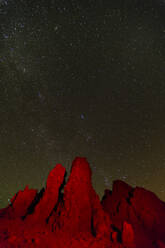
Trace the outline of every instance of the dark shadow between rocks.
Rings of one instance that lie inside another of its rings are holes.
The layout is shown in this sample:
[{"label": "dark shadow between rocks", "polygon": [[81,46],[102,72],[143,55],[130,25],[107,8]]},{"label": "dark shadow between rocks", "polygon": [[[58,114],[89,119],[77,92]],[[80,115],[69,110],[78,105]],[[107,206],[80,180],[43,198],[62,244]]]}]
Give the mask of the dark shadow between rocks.
[{"label": "dark shadow between rocks", "polygon": [[53,212],[57,212],[56,211],[60,202],[63,202],[63,195],[64,195],[63,191],[66,184],[66,180],[67,172],[65,171],[64,179],[62,184],[61,185],[59,189],[59,193],[58,200],[55,206],[48,217],[47,216],[46,223],[48,223],[51,216],[52,216]]},{"label": "dark shadow between rocks", "polygon": [[44,186],[40,191],[40,192],[37,193],[34,199],[31,203],[27,210],[27,211],[26,215],[25,215],[21,217],[23,221],[28,215],[29,215],[33,213],[36,205],[38,204],[43,195],[45,191],[45,190]]},{"label": "dark shadow between rocks", "polygon": [[[122,234],[120,230],[114,225],[111,225],[111,226],[113,230],[113,231],[117,232],[117,241],[120,243],[122,243]],[[112,241],[112,236],[111,239]]]}]

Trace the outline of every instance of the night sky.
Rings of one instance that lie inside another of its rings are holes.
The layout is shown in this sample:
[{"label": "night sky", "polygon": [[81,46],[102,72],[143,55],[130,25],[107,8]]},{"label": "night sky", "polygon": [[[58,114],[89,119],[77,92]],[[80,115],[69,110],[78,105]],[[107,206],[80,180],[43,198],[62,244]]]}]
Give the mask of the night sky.
[{"label": "night sky", "polygon": [[26,185],[30,187],[40,189],[45,185],[48,174],[56,163],[61,163],[67,170],[68,177],[73,159],[77,156],[86,157],[91,166],[93,174],[93,186],[101,199],[105,188],[111,188],[113,180],[120,179],[134,186],[141,186],[154,192],[165,202],[165,0],[140,0],[90,0],[86,1],[76,0],[0,0],[0,207],[4,207],[8,204],[8,200],[19,190],[23,190]]}]

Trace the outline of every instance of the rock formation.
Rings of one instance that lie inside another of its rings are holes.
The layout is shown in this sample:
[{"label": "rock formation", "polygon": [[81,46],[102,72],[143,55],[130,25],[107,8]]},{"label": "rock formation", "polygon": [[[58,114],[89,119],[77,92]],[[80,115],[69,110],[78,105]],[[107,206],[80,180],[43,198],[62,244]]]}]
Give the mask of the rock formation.
[{"label": "rock formation", "polygon": [[92,186],[91,179],[91,170],[86,158],[76,157],[72,164],[71,171],[67,184],[65,178],[66,173],[65,169],[61,164],[57,164],[50,173],[47,180],[46,187],[39,191],[31,189],[26,186],[24,190],[15,194],[11,200],[11,202],[7,207],[0,210],[0,248],[14,248],[18,247],[29,248],[44,248],[48,247],[53,248],[112,248],[165,248],[165,203],[160,200],[155,194],[140,187],[133,188],[124,182],[119,180],[114,181],[112,191],[107,188],[101,201]]}]

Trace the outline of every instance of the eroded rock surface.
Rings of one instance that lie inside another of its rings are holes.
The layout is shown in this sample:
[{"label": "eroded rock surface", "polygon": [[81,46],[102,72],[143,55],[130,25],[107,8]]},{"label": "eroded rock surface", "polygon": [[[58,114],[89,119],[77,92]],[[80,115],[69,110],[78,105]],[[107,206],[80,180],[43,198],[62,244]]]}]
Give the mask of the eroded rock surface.
[{"label": "eroded rock surface", "polygon": [[[92,173],[89,164],[85,158],[76,157],[72,164],[70,175],[66,184],[65,177],[66,173],[65,169],[61,164],[57,164],[49,174],[47,180],[46,187],[38,191],[34,189],[29,189],[27,185],[24,190],[15,194],[11,200],[11,202],[7,207],[0,210],[0,248],[33,247],[39,248],[44,248],[48,247],[53,248],[88,248],[161,248],[165,248],[165,230],[164,226],[165,220],[165,203],[160,200],[154,193],[138,187],[134,188],[120,180],[114,181],[112,191],[107,188],[101,202],[98,196],[92,186],[91,179]],[[64,188],[64,193],[61,192]]]}]

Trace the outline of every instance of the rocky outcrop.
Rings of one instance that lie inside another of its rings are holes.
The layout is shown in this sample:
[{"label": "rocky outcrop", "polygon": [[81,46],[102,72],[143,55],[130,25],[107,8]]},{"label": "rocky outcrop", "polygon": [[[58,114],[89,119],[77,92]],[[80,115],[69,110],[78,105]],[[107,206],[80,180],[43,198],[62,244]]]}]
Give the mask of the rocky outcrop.
[{"label": "rocky outcrop", "polygon": [[129,236],[129,239],[133,241],[130,242],[135,244],[130,247],[136,247],[140,248],[145,247],[159,247],[158,243],[164,242],[162,243],[165,244],[165,232],[164,228],[165,218],[165,203],[160,200],[155,194],[149,191],[139,187],[133,188],[127,184],[118,180],[113,183],[113,187],[112,191],[106,189],[104,196],[102,200],[102,205],[106,213],[108,213],[111,220],[117,230],[119,236],[123,236],[121,237],[122,242],[128,243],[126,236]]},{"label": "rocky outcrop", "polygon": [[15,194],[11,200],[11,203],[5,208],[0,210],[0,248],[28,247],[73,248],[83,248],[87,247],[92,248],[151,248],[165,248],[165,230],[164,226],[165,218],[165,203],[160,200],[156,195],[151,192],[139,187],[133,188],[122,181],[118,180],[113,183],[112,191],[107,189],[101,201],[92,186],[91,179],[92,173],[89,164],[85,158],[76,157],[72,164],[70,175],[66,184],[65,180],[66,172],[64,167],[58,163],[52,170],[48,176],[46,187],[39,191],[30,189],[26,186],[24,190]]}]

